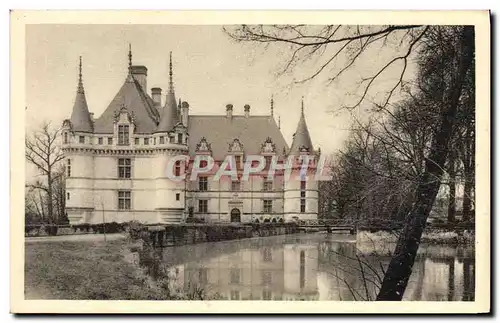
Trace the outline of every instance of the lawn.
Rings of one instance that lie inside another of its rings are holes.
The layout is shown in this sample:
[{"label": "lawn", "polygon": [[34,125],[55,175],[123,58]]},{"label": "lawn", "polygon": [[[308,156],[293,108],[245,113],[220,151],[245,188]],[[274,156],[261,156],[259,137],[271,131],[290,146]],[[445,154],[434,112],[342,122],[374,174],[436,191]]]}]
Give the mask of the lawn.
[{"label": "lawn", "polygon": [[40,242],[25,242],[26,259],[25,266],[25,299],[32,299],[136,299],[156,299],[162,297],[149,288],[144,276],[140,274],[140,269],[129,260],[130,246],[127,239],[121,239],[110,241],[62,241]]}]

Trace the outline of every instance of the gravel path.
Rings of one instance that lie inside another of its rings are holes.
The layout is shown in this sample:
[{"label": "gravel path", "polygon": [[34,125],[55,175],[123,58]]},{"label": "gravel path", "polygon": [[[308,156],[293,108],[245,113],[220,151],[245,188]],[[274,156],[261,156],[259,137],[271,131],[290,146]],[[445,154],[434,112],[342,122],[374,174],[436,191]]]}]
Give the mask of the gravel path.
[{"label": "gravel path", "polygon": [[[28,243],[44,242],[63,241],[104,241],[104,234],[80,234],[78,235],[67,235],[55,236],[33,237],[25,237],[25,242]],[[114,240],[123,239],[127,236],[123,233],[115,233],[113,234],[105,234],[106,240]]]}]

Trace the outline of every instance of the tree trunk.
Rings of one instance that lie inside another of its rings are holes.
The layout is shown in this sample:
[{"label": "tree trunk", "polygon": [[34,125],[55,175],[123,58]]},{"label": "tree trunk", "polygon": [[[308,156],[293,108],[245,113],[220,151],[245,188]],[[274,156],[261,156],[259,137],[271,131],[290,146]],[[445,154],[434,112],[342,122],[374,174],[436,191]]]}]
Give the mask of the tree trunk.
[{"label": "tree trunk", "polygon": [[52,176],[50,167],[48,168],[49,170],[47,176],[47,195],[48,195],[47,199],[48,215],[49,223],[53,223],[54,222],[53,211],[53,189],[52,184],[53,186],[52,180]]},{"label": "tree trunk", "polygon": [[453,156],[450,158],[449,173],[449,195],[448,212],[447,219],[448,223],[452,223],[455,222],[456,212],[456,184],[455,161],[453,155],[454,154],[450,154]]},{"label": "tree trunk", "polygon": [[462,221],[465,222],[469,222],[471,219],[471,212],[472,184],[468,174],[465,177],[464,191],[463,202],[463,208]]},{"label": "tree trunk", "polygon": [[462,221],[467,222],[471,220],[471,210],[473,203],[473,192],[475,184],[475,143],[474,132],[472,128],[468,128],[466,134],[466,142],[464,152],[464,177],[465,181],[464,185],[463,204],[463,210]]},{"label": "tree trunk", "polygon": [[439,189],[442,172],[447,157],[449,143],[452,132],[452,127],[455,122],[459,100],[466,75],[472,63],[474,55],[474,27],[466,26],[461,30],[460,41],[457,51],[459,56],[457,69],[452,78],[451,86],[447,94],[438,130],[434,133],[429,155],[425,162],[425,169],[419,180],[414,207],[408,216],[402,233],[399,238],[395,251],[385,275],[377,300],[382,301],[400,301],[405,291],[412,269],[425,225]]}]

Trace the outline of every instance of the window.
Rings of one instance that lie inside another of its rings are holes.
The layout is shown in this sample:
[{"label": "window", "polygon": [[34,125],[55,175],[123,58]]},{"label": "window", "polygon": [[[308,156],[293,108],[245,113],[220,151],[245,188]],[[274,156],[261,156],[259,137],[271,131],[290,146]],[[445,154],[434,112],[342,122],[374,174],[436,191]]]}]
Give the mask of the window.
[{"label": "window", "polygon": [[199,191],[207,191],[208,189],[208,178],[205,176],[200,176],[199,179]]},{"label": "window", "polygon": [[238,168],[240,167],[241,163],[241,156],[235,156],[235,167]]},{"label": "window", "polygon": [[129,126],[127,125],[119,125],[118,128],[118,145],[129,145]]},{"label": "window", "polygon": [[267,213],[271,213],[272,211],[272,200],[263,200],[263,212]]},{"label": "window", "polygon": [[70,194],[71,193],[67,192],[67,200],[70,200]]},{"label": "window", "polygon": [[200,168],[204,168],[207,167],[208,162],[206,161],[208,160],[200,160]]},{"label": "window", "polygon": [[263,183],[263,190],[266,191],[272,191],[273,189],[273,182],[271,181],[265,180]]},{"label": "window", "polygon": [[234,191],[239,191],[240,189],[241,184],[240,181],[232,181],[231,186],[231,190]]},{"label": "window", "polygon": [[268,271],[263,271],[262,274],[262,284],[264,285],[268,285],[272,284],[272,272]]},{"label": "window", "polygon": [[68,134],[66,131],[64,134],[64,144],[68,144]]},{"label": "window", "polygon": [[119,158],[118,161],[118,177],[121,178],[130,178],[131,176],[131,159],[129,158]]},{"label": "window", "polygon": [[98,139],[98,144],[101,145],[103,144],[103,139],[104,138],[100,137]]},{"label": "window", "polygon": [[79,142],[80,144],[84,144],[85,142],[85,136],[79,136]]},{"label": "window", "polygon": [[169,140],[170,143],[174,143],[174,137],[170,137]]},{"label": "window", "polygon": [[113,143],[113,139],[114,138],[110,137],[108,139],[108,145],[112,145]]},{"label": "window", "polygon": [[67,177],[71,177],[71,159],[68,159],[67,162]]},{"label": "window", "polygon": [[180,132],[178,135],[178,143],[182,144],[183,142],[183,136]]},{"label": "window", "polygon": [[306,188],[306,181],[302,180],[300,183],[300,191],[301,189],[300,196],[301,197],[300,204],[300,212],[303,213],[306,211],[306,198],[305,200],[306,194],[305,190]]},{"label": "window", "polygon": [[238,268],[234,268],[230,270],[230,280],[231,284],[240,284],[240,270]]},{"label": "window", "polygon": [[139,145],[139,138],[136,137],[134,140],[135,145]]},{"label": "window", "polygon": [[272,156],[266,156],[264,157],[265,159],[265,168],[269,168],[271,165],[272,160]]},{"label": "window", "polygon": [[269,290],[263,290],[262,295],[262,299],[265,300],[272,300],[272,292]]},{"label": "window", "polygon": [[199,200],[198,207],[199,214],[200,213],[207,213],[208,211],[208,200]]},{"label": "window", "polygon": [[235,290],[232,290],[230,295],[230,299],[233,300],[239,300],[240,298],[240,292]]},{"label": "window", "polygon": [[262,255],[264,263],[265,262],[271,262],[272,260],[272,253],[270,248],[264,248],[262,251]]},{"label": "window", "polygon": [[121,210],[130,210],[131,208],[131,192],[129,191],[118,191],[118,209]]},{"label": "window", "polygon": [[154,137],[153,140],[153,145],[156,145],[156,137]]},{"label": "window", "polygon": [[180,199],[180,193],[176,193],[176,201],[179,201]]},{"label": "window", "polygon": [[160,136],[159,141],[160,144],[164,144],[165,143],[164,136]]},{"label": "window", "polygon": [[149,138],[144,138],[144,145],[149,145]]},{"label": "window", "polygon": [[175,176],[180,176],[181,170],[181,163],[179,160],[175,162],[175,168],[174,170]]}]

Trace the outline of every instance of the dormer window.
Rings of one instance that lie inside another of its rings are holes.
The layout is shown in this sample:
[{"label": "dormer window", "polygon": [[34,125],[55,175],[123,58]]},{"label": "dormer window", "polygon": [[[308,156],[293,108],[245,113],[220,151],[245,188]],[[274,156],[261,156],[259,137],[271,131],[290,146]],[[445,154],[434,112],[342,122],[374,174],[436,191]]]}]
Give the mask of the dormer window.
[{"label": "dormer window", "polygon": [[121,145],[129,145],[129,125],[119,125],[118,128],[118,144]]},{"label": "dormer window", "polygon": [[139,138],[136,137],[134,141],[135,141],[135,145],[139,145]]},{"label": "dormer window", "polygon": [[183,143],[183,136],[180,132],[178,135],[178,143],[181,144]]},{"label": "dormer window", "polygon": [[84,144],[85,142],[85,136],[79,136],[79,142],[80,144]]},{"label": "dormer window", "polygon": [[149,138],[144,138],[144,145],[149,145]]},{"label": "dormer window", "polygon": [[164,136],[160,136],[159,141],[160,144],[164,144],[165,143],[164,140]]},{"label": "dormer window", "polygon": [[98,144],[101,145],[103,144],[103,139],[104,138],[100,137],[98,139]]},{"label": "dormer window", "polygon": [[68,133],[66,132],[64,132],[64,144],[68,144]]},{"label": "dormer window", "polygon": [[108,137],[108,145],[112,145],[113,143],[113,138],[112,137]]}]

